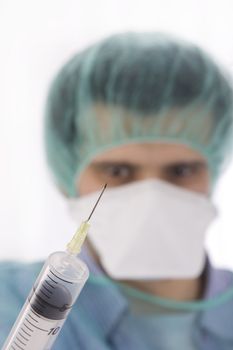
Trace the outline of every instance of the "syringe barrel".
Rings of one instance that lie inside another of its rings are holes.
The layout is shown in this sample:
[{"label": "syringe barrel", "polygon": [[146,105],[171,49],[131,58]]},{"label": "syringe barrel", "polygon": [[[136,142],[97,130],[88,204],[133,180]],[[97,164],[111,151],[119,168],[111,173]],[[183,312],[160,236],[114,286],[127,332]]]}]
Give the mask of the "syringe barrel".
[{"label": "syringe barrel", "polygon": [[75,256],[64,252],[55,252],[48,257],[23,307],[4,345],[3,350],[25,349],[42,350],[47,350],[51,348],[61,329],[72,307],[79,295],[89,275],[88,269],[85,263]]}]

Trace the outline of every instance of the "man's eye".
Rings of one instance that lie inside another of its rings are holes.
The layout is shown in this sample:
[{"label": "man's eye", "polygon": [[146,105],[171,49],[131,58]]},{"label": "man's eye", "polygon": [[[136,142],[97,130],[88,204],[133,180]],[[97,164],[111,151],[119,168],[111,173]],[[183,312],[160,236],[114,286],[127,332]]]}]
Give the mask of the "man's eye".
[{"label": "man's eye", "polygon": [[189,177],[196,174],[200,169],[200,164],[179,164],[172,166],[168,171],[170,176],[178,178],[184,178]]},{"label": "man's eye", "polygon": [[131,176],[133,172],[133,171],[129,166],[119,165],[113,165],[109,166],[105,166],[103,170],[105,174],[111,177],[118,178],[127,178]]}]

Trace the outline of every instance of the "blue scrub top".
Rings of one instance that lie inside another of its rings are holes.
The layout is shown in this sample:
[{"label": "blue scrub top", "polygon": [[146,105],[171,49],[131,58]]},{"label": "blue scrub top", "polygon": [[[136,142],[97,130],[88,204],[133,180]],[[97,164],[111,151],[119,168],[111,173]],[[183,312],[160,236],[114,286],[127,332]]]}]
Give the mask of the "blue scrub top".
[{"label": "blue scrub top", "polygon": [[[233,350],[233,274],[228,271],[215,269],[209,264],[205,299],[210,300],[228,293],[217,306],[182,315],[160,316],[153,318],[147,328],[148,318],[138,317],[130,313],[129,303],[125,294],[114,284],[98,283],[98,278],[103,276],[103,272],[85,252],[82,257],[87,263],[91,273],[91,277],[86,284],[71,312],[59,336],[54,345],[54,349],[59,350],[72,349],[89,350],[190,350],[196,349],[201,350]],[[2,346],[42,266],[42,263],[26,264],[20,264],[12,262],[1,262],[0,267],[0,346]]]}]

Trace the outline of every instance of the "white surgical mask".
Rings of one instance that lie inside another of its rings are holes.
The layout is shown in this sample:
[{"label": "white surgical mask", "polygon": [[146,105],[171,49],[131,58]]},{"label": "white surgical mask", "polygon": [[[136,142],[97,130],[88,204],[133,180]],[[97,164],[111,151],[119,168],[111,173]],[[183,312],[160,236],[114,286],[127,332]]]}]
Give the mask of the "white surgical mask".
[{"label": "white surgical mask", "polygon": [[[216,210],[208,198],[203,195],[188,191],[162,181],[151,179],[137,182],[106,190],[91,220],[91,228],[89,234],[89,239],[94,247],[106,272],[115,279],[161,279],[194,278],[200,275],[204,267],[205,259],[204,239],[207,228],[216,215]],[[72,216],[78,224],[87,217],[99,193],[94,193],[83,197],[69,200],[69,208]]]}]

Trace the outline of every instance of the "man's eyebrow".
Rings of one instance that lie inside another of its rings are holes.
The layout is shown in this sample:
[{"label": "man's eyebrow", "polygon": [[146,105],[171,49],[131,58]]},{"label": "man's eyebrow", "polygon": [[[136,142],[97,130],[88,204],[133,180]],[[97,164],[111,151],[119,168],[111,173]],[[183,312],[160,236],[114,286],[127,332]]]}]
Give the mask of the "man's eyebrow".
[{"label": "man's eyebrow", "polygon": [[185,159],[187,160],[180,160],[174,161],[163,165],[166,167],[166,166],[171,167],[181,165],[199,166],[205,168],[203,167],[207,167],[207,162],[204,160],[189,160]]}]

